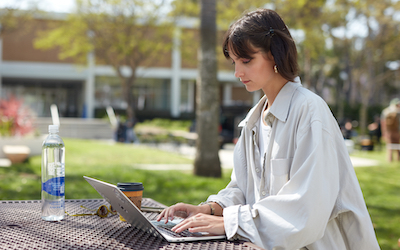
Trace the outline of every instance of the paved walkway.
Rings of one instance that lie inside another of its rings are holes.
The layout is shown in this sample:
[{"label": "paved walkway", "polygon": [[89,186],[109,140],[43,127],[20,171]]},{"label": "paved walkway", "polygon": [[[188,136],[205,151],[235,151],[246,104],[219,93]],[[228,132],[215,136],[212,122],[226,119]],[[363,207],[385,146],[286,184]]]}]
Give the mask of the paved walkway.
[{"label": "paved walkway", "polygon": [[379,165],[379,161],[374,160],[370,159],[363,158],[350,156],[350,158],[354,167],[368,167],[377,166]]},{"label": "paved walkway", "polygon": [[[172,144],[160,144],[156,145],[148,145],[152,147],[156,147],[161,150],[178,153],[182,155],[191,159],[195,159],[195,147],[188,146],[187,144],[176,145]],[[135,165],[135,167],[140,169],[163,170],[193,170],[193,164],[143,164],[141,165]],[[233,154],[234,144],[226,144],[223,149],[219,150],[219,155],[221,163],[223,169],[233,169]],[[379,164],[378,161],[363,158],[355,157],[350,157],[354,167],[365,167],[376,166]],[[12,165],[8,159],[0,159],[0,167],[9,167]]]},{"label": "paved walkway", "polygon": [[[185,144],[179,145],[180,146],[169,144],[158,144],[156,147],[161,150],[178,153],[182,155],[191,159],[194,159],[196,150],[195,147],[192,147]],[[141,165],[134,165],[141,169],[164,170],[193,170],[193,164],[145,164]],[[219,150],[219,155],[221,163],[223,169],[233,169],[233,154],[234,144],[226,144],[223,149]],[[380,163],[377,161],[363,158],[355,157],[350,157],[354,167],[367,167],[376,166]]]}]

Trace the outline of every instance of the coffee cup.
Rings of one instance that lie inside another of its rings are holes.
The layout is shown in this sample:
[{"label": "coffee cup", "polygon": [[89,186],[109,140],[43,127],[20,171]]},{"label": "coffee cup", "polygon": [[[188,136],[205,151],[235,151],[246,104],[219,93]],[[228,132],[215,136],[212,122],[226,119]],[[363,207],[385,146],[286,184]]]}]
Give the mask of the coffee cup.
[{"label": "coffee cup", "polygon": [[[134,204],[140,211],[141,207],[143,192],[144,188],[142,183],[138,182],[127,182],[125,183],[118,183],[117,186]],[[120,216],[120,220],[122,221],[126,221],[121,215]]]}]

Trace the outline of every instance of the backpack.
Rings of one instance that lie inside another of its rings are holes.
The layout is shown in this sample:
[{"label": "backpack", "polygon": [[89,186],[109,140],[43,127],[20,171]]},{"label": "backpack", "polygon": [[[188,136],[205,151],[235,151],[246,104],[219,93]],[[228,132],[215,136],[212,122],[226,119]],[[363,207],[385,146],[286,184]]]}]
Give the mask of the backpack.
[{"label": "backpack", "polygon": [[399,121],[398,116],[396,112],[390,112],[386,117],[386,129],[389,131],[394,132],[399,130]]}]

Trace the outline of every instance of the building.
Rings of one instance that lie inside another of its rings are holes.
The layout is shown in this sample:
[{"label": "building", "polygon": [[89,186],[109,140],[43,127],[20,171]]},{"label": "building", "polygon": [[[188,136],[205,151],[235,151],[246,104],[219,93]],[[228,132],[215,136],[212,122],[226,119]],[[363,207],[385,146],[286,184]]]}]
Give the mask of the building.
[{"label": "building", "polygon": [[[106,106],[112,106],[114,110],[123,112],[126,106],[121,94],[121,88],[113,68],[108,65],[97,65],[93,54],[88,54],[87,65],[78,65],[70,60],[60,60],[56,49],[46,51],[35,49],[33,43],[38,32],[45,29],[49,22],[62,22],[67,15],[59,13],[53,13],[48,17],[36,18],[29,29],[18,29],[13,32],[4,34],[0,39],[0,98],[6,98],[11,95],[21,98],[37,113],[38,117],[50,117],[50,105],[54,104],[58,106],[60,117],[99,118],[105,116]],[[159,66],[138,69],[137,74],[139,78],[134,85],[134,93],[137,99],[136,113],[139,120],[150,119],[157,117],[177,119],[195,119],[195,80],[197,76],[197,58],[183,58],[180,49],[175,47],[167,57],[171,57],[167,64]],[[221,88],[221,108],[225,118],[228,118],[227,126],[233,128],[233,118],[246,111],[261,97],[261,93],[250,94],[234,76],[232,67],[229,62],[220,68],[218,78]],[[183,25],[176,27],[176,35],[184,29],[196,33],[196,26],[186,20]],[[174,43],[179,44],[179,36],[175,36]]]}]

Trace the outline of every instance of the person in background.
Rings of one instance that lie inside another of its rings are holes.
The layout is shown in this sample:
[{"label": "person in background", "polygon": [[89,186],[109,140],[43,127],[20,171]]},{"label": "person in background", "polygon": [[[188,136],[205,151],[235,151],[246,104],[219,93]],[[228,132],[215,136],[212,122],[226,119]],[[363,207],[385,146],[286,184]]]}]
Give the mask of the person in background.
[{"label": "person in background", "polygon": [[287,26],[274,10],[260,9],[246,14],[232,25],[227,32],[223,44],[223,53],[235,66],[235,75],[250,93],[261,89],[265,94],[239,125],[243,129],[234,150],[234,167],[229,184],[217,194],[209,196],[206,202],[199,205],[179,203],[167,208],[159,215],[158,220],[164,219],[166,223],[176,216],[184,217],[184,220],[173,228],[177,233],[187,229],[192,232],[207,232],[217,234],[225,234],[229,240],[240,239],[250,241],[265,249],[335,249],[372,250],[379,249],[372,223],[356,176],[339,127],[328,106],[320,97],[303,87],[299,77],[296,46]]},{"label": "person in background", "polygon": [[351,140],[354,135],[353,126],[351,120],[347,119],[345,123],[343,129],[343,135],[344,139]]},{"label": "person in background", "polygon": [[123,122],[120,116],[118,116],[118,120],[116,132],[116,141],[119,142],[126,142],[126,133],[127,131],[125,122]]},{"label": "person in background", "polygon": [[395,98],[390,101],[390,105],[382,111],[381,118],[382,137],[383,137],[386,143],[387,147],[387,158],[390,163],[393,159],[393,154],[394,152],[399,162],[400,160],[400,150],[396,149],[392,149],[390,144],[400,144],[400,98]]},{"label": "person in background", "polygon": [[382,138],[381,123],[380,117],[379,115],[375,115],[374,118],[374,122],[368,125],[369,134],[371,139],[373,142],[373,143],[377,145],[380,150],[381,146],[381,136]]},{"label": "person in background", "polygon": [[134,128],[137,122],[136,118],[132,118],[131,120],[127,120],[126,123],[126,138],[125,142],[128,143],[140,143],[139,139],[136,134]]}]

